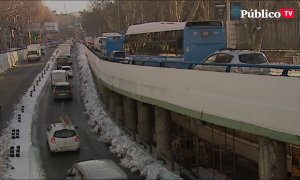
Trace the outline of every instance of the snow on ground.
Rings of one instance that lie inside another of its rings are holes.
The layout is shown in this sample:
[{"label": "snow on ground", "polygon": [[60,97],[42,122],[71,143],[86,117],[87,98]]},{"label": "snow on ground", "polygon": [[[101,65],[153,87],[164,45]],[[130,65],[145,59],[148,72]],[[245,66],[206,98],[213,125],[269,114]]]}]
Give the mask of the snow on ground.
[{"label": "snow on ground", "polygon": [[133,171],[139,170],[141,175],[145,176],[148,179],[154,179],[158,178],[163,179],[181,179],[179,176],[169,171],[159,163],[155,160],[148,154],[138,147],[132,140],[127,137],[123,131],[119,129],[107,115],[99,99],[93,79],[92,73],[89,67],[85,53],[85,49],[83,45],[79,45],[77,46],[79,53],[78,60],[81,89],[85,106],[87,110],[89,117],[89,125],[95,125],[94,130],[101,129],[101,139],[110,144],[110,151],[117,154],[121,159],[121,164],[124,166],[129,168]]},{"label": "snow on ground", "polygon": [[[47,81],[54,63],[53,64],[52,60],[56,55],[56,50],[45,67],[49,66],[49,68],[38,83],[38,86],[36,86],[36,81],[39,80],[39,75],[41,78],[41,72],[34,80],[32,85],[22,97],[19,104],[15,106],[13,114],[11,118],[8,126],[3,132],[0,138],[0,142],[1,146],[0,151],[0,179],[45,179],[45,174],[42,169],[39,160],[39,150],[32,146],[32,140],[31,125],[34,112],[35,105],[37,101],[39,95]],[[20,157],[9,157],[11,145],[15,147],[20,145]],[[19,129],[20,138],[12,139],[12,134],[11,136],[12,129]],[[30,93],[33,89],[33,85],[35,85],[35,90],[32,94],[31,98]],[[21,114],[21,122],[18,121],[18,115]],[[24,106],[24,113],[21,112],[21,107]]]}]

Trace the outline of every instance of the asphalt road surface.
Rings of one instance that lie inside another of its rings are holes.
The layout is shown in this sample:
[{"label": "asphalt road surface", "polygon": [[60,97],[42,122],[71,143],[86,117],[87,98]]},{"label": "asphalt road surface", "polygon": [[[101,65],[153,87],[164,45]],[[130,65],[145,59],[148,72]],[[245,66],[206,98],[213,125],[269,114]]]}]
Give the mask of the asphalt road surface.
[{"label": "asphalt road surface", "polygon": [[47,49],[47,54],[41,58],[41,61],[37,62],[28,62],[25,60],[21,60],[17,62],[17,67],[13,68],[9,70],[5,73],[0,76],[0,103],[1,107],[0,128],[1,133],[6,126],[7,128],[7,123],[14,109],[13,110],[14,105],[18,104],[23,94],[27,91],[31,84],[33,80],[44,68],[47,62],[52,55],[55,49]]},{"label": "asphalt road surface", "polygon": [[[86,111],[79,91],[79,80],[76,62],[76,57],[73,57],[73,76],[71,83],[73,86],[72,93],[73,91],[73,101],[53,101],[49,80],[46,84],[39,97],[38,103],[36,107],[36,114],[33,120],[33,146],[34,146],[40,149],[40,154],[42,165],[48,179],[65,179],[67,170],[75,163],[77,162],[94,159],[111,159],[119,164],[119,160],[116,155],[110,152],[106,144],[97,140],[98,136],[97,134],[90,132],[90,128],[87,122],[87,116],[84,112]],[[50,153],[47,143],[46,132],[45,130],[50,123],[60,122],[59,117],[62,115],[68,115],[74,125],[75,124],[79,127],[77,130],[80,137],[80,152],[68,152]],[[132,173],[130,170],[119,165],[127,175],[129,179],[145,179],[140,177],[138,172]]]}]

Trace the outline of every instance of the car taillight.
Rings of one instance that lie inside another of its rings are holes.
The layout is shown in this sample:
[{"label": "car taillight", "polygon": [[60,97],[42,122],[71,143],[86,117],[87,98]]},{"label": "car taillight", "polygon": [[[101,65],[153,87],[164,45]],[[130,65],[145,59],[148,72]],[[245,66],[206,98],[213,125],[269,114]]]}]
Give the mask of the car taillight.
[{"label": "car taillight", "polygon": [[235,72],[237,73],[241,73],[242,72],[242,68],[240,67],[235,67]]},{"label": "car taillight", "polygon": [[75,142],[79,142],[80,139],[78,135],[77,137],[76,135]]},{"label": "car taillight", "polygon": [[51,141],[50,139],[51,143],[55,144],[56,142],[55,138],[51,138]]}]

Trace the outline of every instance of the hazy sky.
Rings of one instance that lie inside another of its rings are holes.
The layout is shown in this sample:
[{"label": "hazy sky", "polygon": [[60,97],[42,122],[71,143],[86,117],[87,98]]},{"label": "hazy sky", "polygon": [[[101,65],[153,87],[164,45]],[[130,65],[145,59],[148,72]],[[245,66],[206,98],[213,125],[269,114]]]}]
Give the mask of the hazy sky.
[{"label": "hazy sky", "polygon": [[75,12],[76,11],[80,11],[84,9],[87,9],[87,6],[89,2],[86,0],[87,1],[73,0],[66,0],[68,1],[62,0],[43,0],[43,2],[46,6],[52,10],[56,10],[58,14],[61,13],[65,13],[65,11],[64,4],[66,7],[67,13]]}]

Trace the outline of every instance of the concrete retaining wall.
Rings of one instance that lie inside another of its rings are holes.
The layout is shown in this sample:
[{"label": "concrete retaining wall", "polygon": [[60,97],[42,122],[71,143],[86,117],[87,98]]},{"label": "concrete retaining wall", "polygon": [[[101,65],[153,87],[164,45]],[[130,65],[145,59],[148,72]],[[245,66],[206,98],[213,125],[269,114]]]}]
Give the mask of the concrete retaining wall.
[{"label": "concrete retaining wall", "polygon": [[0,55],[0,73],[2,73],[9,69],[10,68],[15,67],[17,61],[22,60],[26,58],[26,50],[19,50],[17,51],[9,52],[1,54]]}]

